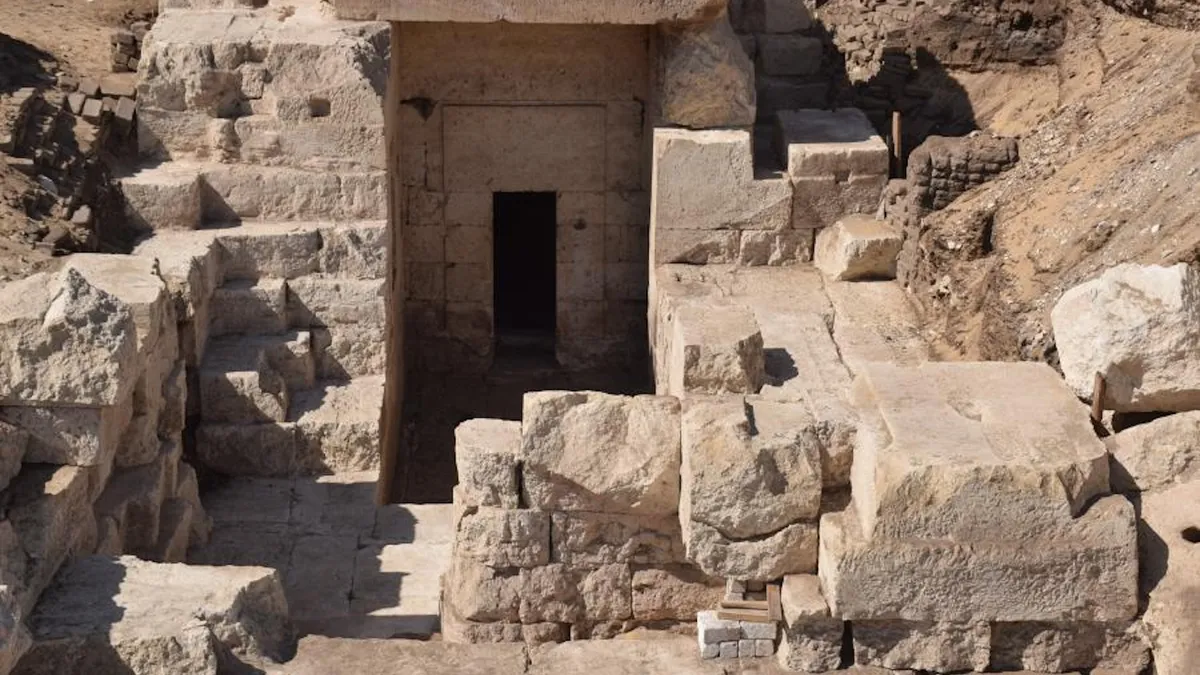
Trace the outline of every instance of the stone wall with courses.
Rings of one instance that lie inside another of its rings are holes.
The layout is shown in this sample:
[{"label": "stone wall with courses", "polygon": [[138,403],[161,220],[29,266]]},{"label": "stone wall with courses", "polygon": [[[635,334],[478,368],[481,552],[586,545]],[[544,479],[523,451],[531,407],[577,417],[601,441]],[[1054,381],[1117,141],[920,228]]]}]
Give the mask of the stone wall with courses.
[{"label": "stone wall with courses", "polygon": [[196,473],[182,458],[187,388],[183,353],[177,328],[175,303],[153,260],[126,256],[75,254],[58,274],[42,273],[5,286],[0,296],[0,334],[8,347],[0,356],[5,377],[0,387],[0,497],[8,506],[0,525],[0,581],[5,613],[12,617],[15,637],[5,643],[0,665],[11,664],[28,643],[19,625],[64,563],[80,555],[131,553],[150,560],[182,562],[188,545],[206,540],[211,525],[199,501]]},{"label": "stone wall with courses", "polygon": [[651,396],[626,397],[590,392],[539,392],[525,395],[523,421],[471,420],[460,425],[455,436],[460,483],[455,489],[456,526],[452,565],[443,582],[444,606],[441,625],[447,640],[463,642],[557,642],[573,639],[609,638],[640,627],[664,630],[685,630],[699,611],[716,605],[725,588],[687,561],[678,518],[680,445],[679,438],[680,411],[676,398]]},{"label": "stone wall with courses", "polygon": [[651,82],[648,28],[635,26],[541,26],[500,24],[413,24],[398,24],[400,52],[396,55],[402,177],[408,196],[408,220],[402,224],[408,288],[407,316],[410,362],[434,370],[485,367],[490,362],[493,338],[492,203],[495,192],[557,192],[557,303],[559,360],[585,364],[641,341],[645,331],[649,199],[648,152],[645,130]]}]

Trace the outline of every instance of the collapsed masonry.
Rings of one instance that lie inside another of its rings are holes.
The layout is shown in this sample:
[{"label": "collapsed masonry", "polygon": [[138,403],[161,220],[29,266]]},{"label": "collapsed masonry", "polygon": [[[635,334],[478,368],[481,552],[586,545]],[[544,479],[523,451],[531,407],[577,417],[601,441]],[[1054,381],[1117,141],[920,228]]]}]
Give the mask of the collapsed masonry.
[{"label": "collapsed masonry", "polygon": [[[787,73],[813,75],[808,39],[774,39],[813,29],[801,3],[736,3],[739,23],[753,15],[758,71],[717,0],[588,3],[341,1],[280,5],[224,0],[171,0],[142,45],[137,117],[143,167],[123,180],[129,219],[147,235],[132,256],[73,256],[63,272],[7,286],[0,302],[6,378],[0,385],[0,440],[9,501],[0,592],[15,628],[0,649],[0,672],[56,672],[89,661],[103,672],[227,672],[236,660],[290,659],[294,631],[345,630],[355,604],[397,614],[400,590],[363,588],[356,567],[380,559],[433,597],[429,568],[442,568],[440,628],[448,642],[552,642],[607,638],[643,630],[696,633],[701,658],[776,658],[787,669],[822,673],[849,664],[930,671],[1143,671],[1153,654],[1160,675],[1188,672],[1196,526],[1179,504],[1194,504],[1194,422],[1189,411],[1099,441],[1078,396],[1090,397],[1089,373],[1106,376],[1111,410],[1195,411],[1195,274],[1187,270],[1122,270],[1067,295],[1055,316],[1067,382],[1043,364],[935,363],[903,290],[891,280],[914,246],[901,229],[1017,159],[1011,142],[934,143],[913,154],[908,183],[889,185],[891,150],[860,110],[779,109],[762,116],[754,90]],[[520,420],[468,420],[458,427],[451,539],[416,553],[382,543],[383,520],[359,501],[308,511],[312,493],[356,492],[364,472],[390,481],[405,370],[486,370],[494,359],[500,322],[497,195],[551,194],[549,278],[555,355],[567,367],[617,362],[648,335],[656,393],[528,392]],[[190,461],[208,472],[262,482],[251,499],[224,506],[217,524],[248,536],[212,533]],[[778,586],[780,620],[728,619],[729,590]],[[296,568],[309,548],[332,553],[330,568]],[[1128,498],[1113,493],[1145,493],[1140,520]]]}]

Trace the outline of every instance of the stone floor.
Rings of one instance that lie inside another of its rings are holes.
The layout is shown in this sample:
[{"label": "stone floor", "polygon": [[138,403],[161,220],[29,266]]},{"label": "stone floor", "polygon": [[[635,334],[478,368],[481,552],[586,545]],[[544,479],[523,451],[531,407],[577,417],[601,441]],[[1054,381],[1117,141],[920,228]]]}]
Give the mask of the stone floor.
[{"label": "stone floor", "polygon": [[[463,421],[475,418],[520,420],[523,394],[530,391],[559,390],[593,390],[619,394],[653,393],[653,384],[647,365],[641,368],[593,370],[568,372],[557,365],[551,355],[515,352],[499,355],[489,372],[476,374],[411,373],[406,387],[404,415],[405,434],[397,469],[396,482],[403,502],[416,504],[449,503],[457,477],[454,461],[454,428]],[[405,466],[420,468],[416,471],[405,471]]]},{"label": "stone floor", "polygon": [[450,505],[374,505],[375,477],[374,472],[288,479],[235,478],[212,488],[202,496],[215,525],[209,545],[189,551],[188,562],[196,564],[269,566],[280,571],[285,585],[291,616],[299,634],[355,638],[424,638],[438,630],[440,576],[448,563],[452,538],[452,518]]}]

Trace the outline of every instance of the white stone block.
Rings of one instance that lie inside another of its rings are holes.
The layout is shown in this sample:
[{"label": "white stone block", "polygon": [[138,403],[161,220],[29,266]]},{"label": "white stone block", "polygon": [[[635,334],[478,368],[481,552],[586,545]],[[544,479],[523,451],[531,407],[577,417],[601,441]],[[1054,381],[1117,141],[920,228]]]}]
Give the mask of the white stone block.
[{"label": "white stone block", "polygon": [[823,272],[834,280],[845,281],[869,279],[893,279],[896,275],[896,260],[902,244],[902,236],[885,223],[860,215],[843,218],[830,227],[822,230],[817,234],[813,262]]}]

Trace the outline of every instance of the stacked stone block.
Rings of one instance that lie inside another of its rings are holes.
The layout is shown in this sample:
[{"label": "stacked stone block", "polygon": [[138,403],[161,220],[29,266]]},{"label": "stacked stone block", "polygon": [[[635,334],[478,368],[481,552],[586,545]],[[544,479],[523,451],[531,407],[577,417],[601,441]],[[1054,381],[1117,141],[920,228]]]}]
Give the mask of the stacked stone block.
[{"label": "stacked stone block", "polygon": [[152,25],[153,21],[145,20],[139,20],[130,22],[127,28],[121,28],[113,31],[110,42],[112,46],[111,53],[112,57],[111,68],[113,73],[138,72],[143,42]]},{"label": "stacked stone block", "polygon": [[455,491],[456,525],[452,567],[443,580],[443,631],[449,640],[472,642],[524,641],[539,642],[611,637],[640,626],[664,628],[692,621],[696,611],[712,605],[721,595],[723,586],[686,563],[678,524],[679,410],[674,397],[626,397],[590,392],[539,392],[526,395],[523,421],[473,420],[461,424],[455,436],[460,482]]},{"label": "stacked stone block", "polygon": [[775,623],[761,623],[720,619],[715,611],[704,611],[697,614],[697,635],[702,659],[719,659],[724,660],[765,658],[773,656],[775,652],[778,627]]},{"label": "stacked stone block", "polygon": [[754,61],[759,121],[770,121],[778,111],[808,108],[822,109],[829,105],[830,82],[826,66],[825,45],[820,24],[815,21],[810,4],[800,0],[733,0],[730,4],[730,15],[746,54]]}]

